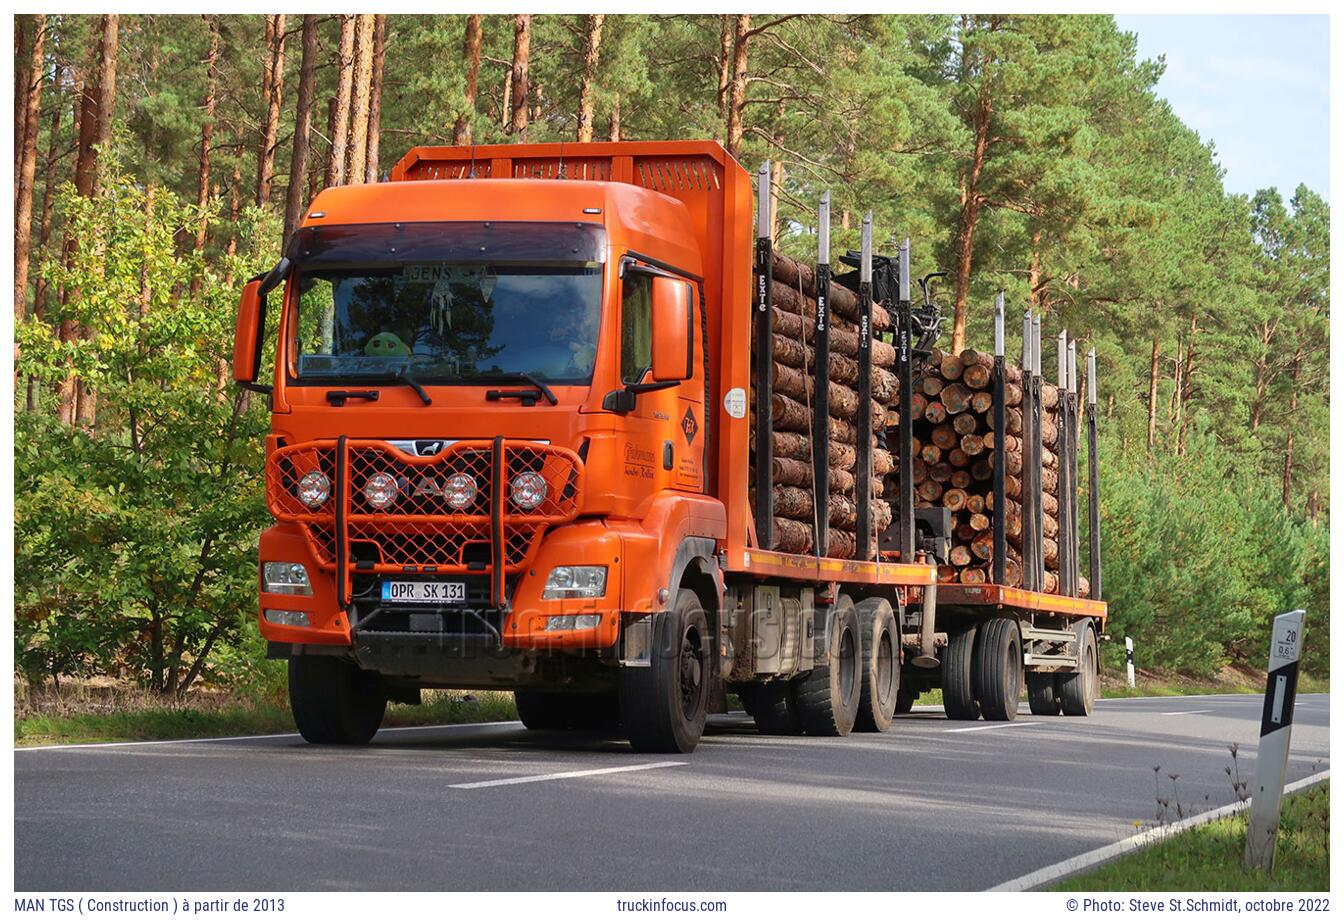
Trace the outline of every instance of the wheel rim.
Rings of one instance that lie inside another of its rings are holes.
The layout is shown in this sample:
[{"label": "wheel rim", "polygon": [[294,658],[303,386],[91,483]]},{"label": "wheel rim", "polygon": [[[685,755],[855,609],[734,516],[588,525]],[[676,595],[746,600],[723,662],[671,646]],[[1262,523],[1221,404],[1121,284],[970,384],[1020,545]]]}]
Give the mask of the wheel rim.
[{"label": "wheel rim", "polygon": [[682,713],[687,720],[693,720],[699,716],[700,703],[705,687],[704,677],[706,668],[705,653],[698,631],[694,627],[690,627],[683,633],[679,665],[679,676]]}]

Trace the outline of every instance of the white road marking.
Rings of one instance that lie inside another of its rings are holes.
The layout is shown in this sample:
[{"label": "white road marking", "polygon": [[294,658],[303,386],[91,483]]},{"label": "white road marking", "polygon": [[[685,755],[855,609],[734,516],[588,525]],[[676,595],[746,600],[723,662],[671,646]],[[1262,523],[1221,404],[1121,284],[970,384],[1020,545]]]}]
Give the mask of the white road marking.
[{"label": "white road marking", "polygon": [[490,787],[532,783],[600,775],[648,770],[687,765],[687,762],[655,762],[645,764],[535,775],[496,780],[451,784],[448,788],[463,789],[476,789]]},{"label": "white road marking", "polygon": [[[1183,831],[1241,812],[1249,807],[1249,801],[1237,802],[1167,825],[1152,828],[1108,845],[1054,864],[995,886],[989,891],[1027,891],[1036,890],[1166,839]],[[1285,786],[1284,794],[1292,794],[1328,780],[1331,772],[1327,769]]]},{"label": "white road marking", "polygon": [[944,733],[952,733],[971,732],[1014,727],[1023,727],[1043,724],[1038,722],[1015,722],[1001,722],[962,728],[950,729],[945,729]]},{"label": "white road marking", "polygon": [[[302,737],[297,733],[286,733],[214,737],[117,742],[99,742],[34,746],[18,746],[14,748],[15,753],[24,752],[81,749],[114,748],[122,747],[240,741]],[[381,728],[377,735],[394,732],[437,730],[454,730],[492,726],[522,725],[520,721],[493,721],[495,722],[462,723]]]},{"label": "white road marking", "polygon": [[1208,709],[1204,709],[1200,710],[1176,711],[1159,713],[1162,715],[1167,716],[1180,715],[1200,714],[1214,712],[1214,710]]}]

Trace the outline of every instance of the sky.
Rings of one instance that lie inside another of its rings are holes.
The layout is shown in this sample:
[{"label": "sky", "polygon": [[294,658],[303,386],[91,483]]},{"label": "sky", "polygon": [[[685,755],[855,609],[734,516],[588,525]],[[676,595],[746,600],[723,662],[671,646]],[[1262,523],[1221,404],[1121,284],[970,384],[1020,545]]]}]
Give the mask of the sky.
[{"label": "sky", "polygon": [[1329,18],[1322,15],[1152,15],[1116,15],[1120,29],[1137,33],[1139,57],[1150,60],[1165,54],[1167,67],[1156,91],[1170,102],[1175,113],[1205,140],[1213,140],[1219,161],[1226,170],[1225,187],[1230,192],[1251,194],[1261,188],[1275,185],[1286,200],[1301,182],[1329,199]]}]

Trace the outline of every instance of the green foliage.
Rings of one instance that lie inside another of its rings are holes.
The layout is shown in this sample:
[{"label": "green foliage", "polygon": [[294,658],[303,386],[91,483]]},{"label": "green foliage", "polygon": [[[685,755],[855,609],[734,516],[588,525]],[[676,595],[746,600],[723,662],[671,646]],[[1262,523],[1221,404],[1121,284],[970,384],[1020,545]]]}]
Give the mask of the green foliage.
[{"label": "green foliage", "polygon": [[1274,487],[1230,458],[1202,426],[1190,435],[1184,455],[1125,452],[1111,439],[1103,446],[1102,517],[1104,591],[1111,608],[1110,631],[1134,637],[1145,664],[1210,674],[1232,659],[1260,660],[1268,646],[1273,615],[1294,609],[1308,608],[1311,633],[1307,641],[1308,667],[1328,668],[1328,534],[1286,512]]},{"label": "green foliage", "polygon": [[[242,242],[241,254],[222,260],[223,278],[196,254],[180,254],[174,239],[213,218],[160,189],[154,195],[113,174],[95,199],[80,197],[67,185],[57,199],[73,240],[64,260],[49,257],[41,268],[52,284],[68,290],[67,303],[18,329],[19,371],[54,393],[73,367],[102,403],[96,430],[72,429],[47,410],[17,415],[15,468],[17,659],[29,676],[86,673],[116,664],[155,690],[179,691],[201,674],[215,643],[232,641],[255,603],[255,540],[266,515],[261,490],[261,440],[268,426],[264,407],[234,392],[228,372],[236,291],[230,279],[250,274],[265,263],[258,244],[269,217],[251,214],[252,232]],[[88,337],[60,342],[54,325],[66,321],[87,329]]]}]

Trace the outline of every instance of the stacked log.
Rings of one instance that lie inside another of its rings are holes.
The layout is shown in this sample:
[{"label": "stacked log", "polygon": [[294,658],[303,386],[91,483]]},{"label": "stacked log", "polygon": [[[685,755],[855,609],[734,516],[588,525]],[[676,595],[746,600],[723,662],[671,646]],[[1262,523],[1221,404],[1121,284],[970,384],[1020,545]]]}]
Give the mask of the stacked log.
[{"label": "stacked log", "polygon": [[[952,514],[952,532],[947,564],[939,567],[939,581],[978,585],[992,580],[994,547],[993,528],[995,515],[1003,516],[1006,539],[1004,582],[1010,586],[1022,585],[1023,492],[1023,374],[1019,365],[1005,364],[1005,431],[995,431],[993,384],[994,355],[970,349],[952,355],[935,348],[915,379],[912,396],[913,470],[916,508],[944,507]],[[1057,593],[1059,586],[1059,425],[1058,414],[1061,392],[1052,384],[1042,384],[1042,499],[1046,593]],[[1004,462],[1006,507],[995,507],[993,484],[994,462],[1001,453]],[[897,495],[897,482],[888,482],[889,494]],[[1087,586],[1083,578],[1080,592],[1086,596]],[[893,432],[890,443],[898,444]]]},{"label": "stacked log", "polygon": [[[812,443],[812,408],[815,391],[815,351],[816,283],[812,267],[775,252],[772,264],[772,353],[774,386],[770,395],[774,542],[770,548],[792,553],[813,552],[814,501],[812,489],[814,450],[823,451],[829,471],[825,492],[828,543],[825,556],[853,559],[857,549],[856,528],[858,515],[856,480],[859,400],[859,296],[835,282],[830,285],[827,375],[829,441],[825,445]],[[891,505],[883,499],[886,475],[894,469],[893,457],[884,447],[883,431],[897,422],[899,383],[892,369],[897,359],[893,345],[873,337],[870,385],[873,441],[870,513],[875,539],[892,521]],[[871,307],[872,334],[891,328],[890,316],[875,301]],[[752,450],[759,428],[752,419]],[[755,393],[750,402],[754,413]]]}]

